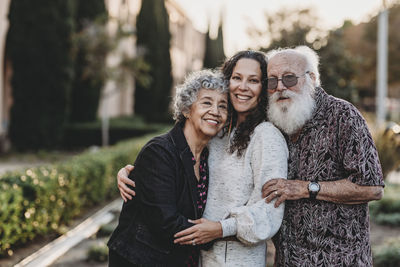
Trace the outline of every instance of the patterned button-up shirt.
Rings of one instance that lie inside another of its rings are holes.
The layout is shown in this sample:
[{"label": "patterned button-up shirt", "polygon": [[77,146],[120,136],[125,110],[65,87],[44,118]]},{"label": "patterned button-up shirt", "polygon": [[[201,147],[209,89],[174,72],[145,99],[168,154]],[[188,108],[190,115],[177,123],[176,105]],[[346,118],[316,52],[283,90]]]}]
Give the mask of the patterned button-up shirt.
[{"label": "patterned button-up shirt", "polygon": [[[288,179],[331,181],[347,179],[356,184],[369,186],[384,185],[381,168],[376,149],[365,121],[356,108],[351,104],[343,100],[335,98],[329,95],[321,88],[317,88],[315,96],[316,108],[312,117],[303,128],[298,139],[293,142],[288,141],[290,154],[289,159]],[[372,266],[372,260],[369,233],[369,219],[368,204],[346,205],[323,201],[306,199],[301,199],[294,201],[286,201],[286,205],[283,222],[279,232],[274,238],[277,253],[275,261],[277,266]]]}]

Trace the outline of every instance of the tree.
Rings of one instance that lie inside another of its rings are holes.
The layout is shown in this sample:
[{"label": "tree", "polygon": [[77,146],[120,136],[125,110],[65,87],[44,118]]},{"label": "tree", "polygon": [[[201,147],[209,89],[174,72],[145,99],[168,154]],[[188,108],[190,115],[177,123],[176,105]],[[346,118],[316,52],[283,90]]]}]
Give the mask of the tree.
[{"label": "tree", "polygon": [[[356,80],[362,91],[362,96],[367,97],[374,97],[376,92],[376,71],[377,59],[376,55],[377,43],[377,24],[378,16],[374,16],[369,22],[360,24],[348,29],[346,42],[353,55],[357,55],[361,59],[357,67],[362,74]],[[393,85],[400,84],[400,59],[400,35],[399,31],[400,23],[400,4],[395,4],[389,8],[389,24],[388,32],[389,36],[388,45],[388,52],[389,56],[388,61],[388,79],[389,85]],[[359,38],[355,39],[350,39],[356,30],[359,32]],[[391,91],[389,86],[389,95],[399,96],[398,91]]]},{"label": "tree", "polygon": [[145,87],[140,83],[136,82],[135,99],[135,110],[136,114],[141,115],[151,121],[170,121],[170,116],[168,110],[171,97],[172,78],[171,71],[170,46],[169,18],[163,0],[147,0],[142,2],[141,8],[137,18],[137,43],[138,51],[144,53],[144,59],[150,66],[149,75],[151,79],[149,86]]},{"label": "tree", "polygon": [[57,146],[62,137],[63,128],[66,118],[67,104],[73,77],[73,64],[71,60],[71,36],[74,26],[73,22],[72,1],[68,0],[39,0],[35,1],[25,0],[12,0],[10,8],[9,17],[10,25],[8,39],[9,56],[13,66],[12,86],[13,90],[13,105],[11,109],[9,134],[13,145],[18,149],[29,149],[48,148]]},{"label": "tree", "polygon": [[206,43],[205,54],[203,62],[203,67],[206,68],[215,68],[221,65],[225,59],[223,39],[222,24],[220,24],[218,28],[218,34],[216,39],[211,39],[209,33],[209,29],[206,35]]},{"label": "tree", "polygon": [[322,30],[316,27],[318,19],[309,8],[290,12],[284,11],[280,11],[272,16],[267,16],[267,27],[266,31],[252,32],[253,36],[258,37],[265,35],[269,37],[271,42],[269,46],[261,48],[262,52],[283,47],[294,47],[300,45],[305,45],[315,49],[320,57],[320,70],[322,87],[329,93],[338,97],[353,101],[357,101],[357,93],[355,85],[356,64],[357,58],[351,57],[349,52],[344,43],[343,30],[347,24],[344,24],[342,28],[330,31],[326,37],[323,37]]},{"label": "tree", "polygon": [[321,63],[320,70],[322,85],[327,92],[337,97],[354,102],[358,102],[358,93],[355,79],[358,73],[356,66],[359,60],[359,58],[352,55],[346,47],[344,40],[344,32],[345,28],[351,25],[344,24],[342,27],[335,30],[330,31],[327,37],[326,45],[319,50],[320,59]]},{"label": "tree", "polygon": [[[78,40],[75,44],[76,55],[75,66],[75,77],[71,94],[70,117],[70,121],[75,122],[79,122],[92,121],[96,120],[101,91],[104,85],[105,79],[104,70],[106,56],[109,49],[106,45],[91,45],[90,39],[86,38],[74,38]],[[84,1],[76,1],[76,5],[75,10],[76,32],[79,37],[85,36],[90,31],[85,31],[89,28],[92,30],[99,30],[99,27],[94,27],[93,24],[99,24],[100,27],[105,24],[107,17],[107,11],[103,0],[86,0]],[[94,59],[96,60],[95,64],[88,62]]]}]

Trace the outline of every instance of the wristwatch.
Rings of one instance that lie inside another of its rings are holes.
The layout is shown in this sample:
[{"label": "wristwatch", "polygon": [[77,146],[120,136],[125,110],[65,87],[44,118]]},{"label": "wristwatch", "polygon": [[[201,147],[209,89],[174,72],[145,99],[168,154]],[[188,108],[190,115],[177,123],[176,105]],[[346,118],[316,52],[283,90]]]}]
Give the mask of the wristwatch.
[{"label": "wristwatch", "polygon": [[310,198],[311,200],[315,200],[317,195],[320,190],[320,184],[316,181],[311,181],[308,185],[308,189]]}]

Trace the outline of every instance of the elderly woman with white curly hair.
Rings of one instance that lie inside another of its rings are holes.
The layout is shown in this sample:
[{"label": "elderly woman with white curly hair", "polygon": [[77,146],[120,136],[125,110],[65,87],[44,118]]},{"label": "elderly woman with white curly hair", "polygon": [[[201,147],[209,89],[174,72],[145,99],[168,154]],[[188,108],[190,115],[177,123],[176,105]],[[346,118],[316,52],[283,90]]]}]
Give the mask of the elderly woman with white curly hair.
[{"label": "elderly woman with white curly hair", "polygon": [[[199,255],[198,246],[182,246],[174,243],[174,234],[195,225],[187,219],[200,219],[204,211],[208,185],[207,142],[220,131],[226,122],[228,111],[228,101],[227,97],[228,87],[221,73],[209,70],[203,70],[191,74],[182,85],[177,87],[174,105],[174,118],[176,122],[175,126],[167,133],[152,139],[143,147],[134,164],[135,168],[129,176],[136,184],[136,197],[131,201],[124,203],[120,216],[118,225],[108,243],[109,249],[109,266],[197,266]],[[221,231],[220,226],[215,223],[215,231]]]}]

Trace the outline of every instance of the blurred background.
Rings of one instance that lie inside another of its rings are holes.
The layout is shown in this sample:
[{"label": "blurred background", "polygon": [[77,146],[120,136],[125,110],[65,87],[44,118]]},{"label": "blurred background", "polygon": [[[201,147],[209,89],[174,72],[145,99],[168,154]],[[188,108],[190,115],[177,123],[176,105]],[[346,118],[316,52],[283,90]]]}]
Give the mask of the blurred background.
[{"label": "blurred background", "polygon": [[[279,47],[306,45],[316,50],[321,60],[320,66],[322,87],[330,94],[350,101],[360,109],[367,120],[378,149],[387,185],[384,199],[370,204],[375,266],[400,266],[400,241],[389,237],[400,236],[400,61],[400,0],[328,0],[324,1],[312,0],[246,0],[145,0],[0,0],[0,266],[12,266],[55,238],[68,232],[82,218],[109,203],[117,196],[115,177],[120,167],[133,162],[139,149],[150,137],[163,131],[172,125],[170,107],[175,85],[183,81],[186,74],[195,70],[218,67],[228,57],[240,50],[251,49],[266,51]],[[94,248],[94,258],[101,262],[107,253],[103,242]],[[110,225],[101,228],[107,238]]]}]

